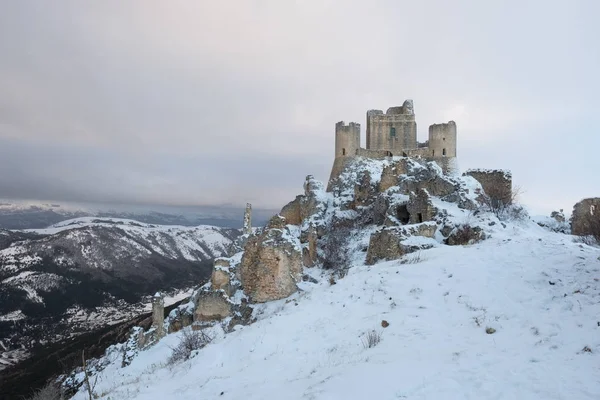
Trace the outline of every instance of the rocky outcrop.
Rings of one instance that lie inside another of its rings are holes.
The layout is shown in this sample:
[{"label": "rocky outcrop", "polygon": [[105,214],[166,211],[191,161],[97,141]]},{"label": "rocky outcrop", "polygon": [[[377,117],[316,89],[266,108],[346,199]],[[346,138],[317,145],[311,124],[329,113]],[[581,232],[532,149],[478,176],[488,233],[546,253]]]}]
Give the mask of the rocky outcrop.
[{"label": "rocky outcrop", "polygon": [[359,182],[355,185],[354,190],[354,201],[352,207],[353,208],[365,206],[373,202],[375,198],[375,189],[371,182],[371,176],[369,171],[365,171],[362,175]]},{"label": "rocky outcrop", "polygon": [[399,182],[399,177],[404,174],[407,174],[408,171],[407,166],[407,159],[401,159],[392,162],[384,167],[382,173],[381,178],[379,184],[379,191],[384,192],[391,187],[397,186]]},{"label": "rocky outcrop", "polygon": [[229,296],[233,295],[231,284],[230,274],[228,270],[229,264],[228,260],[224,259],[217,259],[211,276],[211,286],[213,290],[222,290]]},{"label": "rocky outcrop", "polygon": [[366,260],[366,265],[372,265],[379,261],[386,260],[396,260],[407,254],[418,250],[432,247],[434,243],[402,243],[408,238],[414,236],[420,236],[428,238],[433,238],[435,234],[437,227],[436,223],[430,222],[416,225],[399,227],[386,228],[371,235]]},{"label": "rocky outcrop", "polygon": [[245,293],[253,302],[260,303],[287,297],[297,291],[296,282],[300,281],[302,270],[302,251],[298,237],[300,233],[292,234],[288,227],[281,227],[274,223],[271,228],[262,235],[250,238],[247,243],[242,258],[240,268],[242,284]]}]

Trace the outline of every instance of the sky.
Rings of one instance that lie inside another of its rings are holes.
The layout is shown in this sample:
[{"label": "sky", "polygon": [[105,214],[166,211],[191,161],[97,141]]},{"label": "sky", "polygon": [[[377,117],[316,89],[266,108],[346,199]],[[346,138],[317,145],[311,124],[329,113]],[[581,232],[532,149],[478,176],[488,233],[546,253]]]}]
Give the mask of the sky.
[{"label": "sky", "polygon": [[247,201],[259,208],[279,208],[301,193],[305,177],[310,174],[326,182],[334,158],[334,124],[340,120],[360,122],[364,144],[365,111],[401,105],[406,98],[414,101],[419,141],[425,141],[429,124],[456,120],[458,131],[458,167],[511,169],[514,184],[522,189],[521,201],[535,212],[544,213],[561,208],[570,211],[574,203],[585,197],[600,196],[600,134],[597,121],[600,88],[599,1],[488,1],[312,0],[134,1],[0,0],[0,198],[180,205],[244,205]]}]

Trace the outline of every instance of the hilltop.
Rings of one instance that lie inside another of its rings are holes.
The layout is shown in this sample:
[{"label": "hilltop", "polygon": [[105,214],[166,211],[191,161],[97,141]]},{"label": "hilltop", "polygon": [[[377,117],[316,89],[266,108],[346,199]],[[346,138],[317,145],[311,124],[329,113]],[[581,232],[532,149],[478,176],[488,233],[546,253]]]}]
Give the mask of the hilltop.
[{"label": "hilltop", "polygon": [[[92,373],[99,378],[94,392],[104,399],[227,398],[231,399],[408,398],[562,398],[591,399],[600,396],[599,366],[600,362],[600,248],[574,241],[571,235],[551,231],[535,223],[505,190],[511,179],[508,172],[478,170],[462,175],[446,175],[436,163],[403,157],[376,159],[356,157],[346,161],[328,189],[309,175],[303,192],[254,234],[243,236],[244,250],[229,258],[216,259],[210,282],[195,291],[186,303],[171,311],[164,320],[157,314],[151,330],[134,329],[128,343],[113,345],[102,359],[92,361]],[[189,353],[190,360],[172,361],[172,350],[192,332],[203,332],[213,339],[202,348]],[[83,373],[76,371],[67,379],[67,385],[81,385]],[[87,395],[82,386],[75,398],[84,399]],[[494,183],[502,186],[495,194]]]}]

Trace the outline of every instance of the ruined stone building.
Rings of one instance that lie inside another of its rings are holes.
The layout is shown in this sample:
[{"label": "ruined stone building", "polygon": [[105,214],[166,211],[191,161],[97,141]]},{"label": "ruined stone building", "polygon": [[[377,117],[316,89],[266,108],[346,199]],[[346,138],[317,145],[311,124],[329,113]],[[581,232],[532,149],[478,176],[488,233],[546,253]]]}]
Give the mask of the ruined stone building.
[{"label": "ruined stone building", "polygon": [[420,157],[436,162],[448,174],[453,168],[456,157],[457,133],[456,124],[453,120],[446,123],[430,125],[428,141],[424,143],[417,142],[417,128],[413,104],[412,100],[405,100],[403,105],[388,108],[384,114],[382,110],[368,110],[366,116],[366,148],[361,148],[361,139],[360,124],[355,122],[347,124],[340,120],[335,126],[335,153],[336,161],[332,173],[332,178],[338,174],[342,167],[344,158],[358,156],[380,158],[395,156]]}]

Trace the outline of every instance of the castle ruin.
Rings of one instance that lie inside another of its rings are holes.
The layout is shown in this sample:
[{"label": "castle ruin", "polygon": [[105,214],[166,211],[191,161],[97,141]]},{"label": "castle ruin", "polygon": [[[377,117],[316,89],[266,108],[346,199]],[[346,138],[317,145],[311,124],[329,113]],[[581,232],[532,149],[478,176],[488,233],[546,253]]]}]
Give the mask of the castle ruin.
[{"label": "castle ruin", "polygon": [[361,148],[360,124],[355,122],[346,123],[342,121],[335,124],[335,159],[330,181],[339,175],[348,157],[355,157],[382,158],[395,156],[414,157],[420,157],[430,161],[435,161],[442,169],[446,173],[454,172],[456,156],[457,134],[456,124],[453,120],[446,123],[434,124],[429,127],[429,140],[422,144],[417,141],[417,129],[414,108],[412,100],[405,100],[402,106],[389,107],[385,113],[381,110],[368,110],[366,114],[367,119],[366,130],[366,148]]}]

